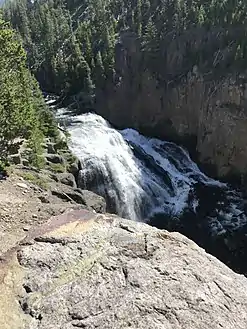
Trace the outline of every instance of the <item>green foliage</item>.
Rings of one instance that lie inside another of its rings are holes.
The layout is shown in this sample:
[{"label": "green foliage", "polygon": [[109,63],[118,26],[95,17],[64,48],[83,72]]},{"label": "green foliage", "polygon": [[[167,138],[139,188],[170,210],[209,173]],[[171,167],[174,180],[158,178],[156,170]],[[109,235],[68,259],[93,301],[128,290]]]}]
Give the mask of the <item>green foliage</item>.
[{"label": "green foliage", "polygon": [[63,164],[55,163],[49,163],[48,167],[47,168],[52,171],[56,173],[62,173],[66,171],[66,169],[64,165]]},{"label": "green foliage", "polygon": [[245,69],[247,65],[246,57],[247,49],[246,35],[247,9],[247,2],[239,0],[165,0],[81,0],[58,1],[50,0],[30,2],[29,0],[8,1],[3,12],[21,36],[28,53],[29,66],[44,90],[60,93],[73,98],[74,103],[86,107],[91,107],[98,92],[104,90],[107,85],[115,81],[116,72],[115,57],[115,45],[121,33],[127,31],[132,32],[141,43],[143,53],[142,70],[148,69],[162,81],[168,83],[176,81],[182,78],[197,64],[206,73],[225,74],[232,69],[239,70]]},{"label": "green foliage", "polygon": [[0,160],[0,173],[5,170],[8,165],[8,162],[3,160]]},{"label": "green foliage", "polygon": [[35,116],[33,104],[29,96],[29,77],[25,65],[25,52],[15,37],[14,32],[2,21],[0,21],[0,90],[0,150],[2,159],[7,157],[10,146],[17,137],[28,137],[32,126],[32,120]]},{"label": "green foliage", "polygon": [[28,141],[28,147],[32,150],[29,155],[28,159],[30,164],[35,167],[40,169],[44,167],[45,163],[45,160],[43,156],[44,148],[43,150],[42,144],[44,136],[41,130],[37,127],[35,127],[32,131]]},{"label": "green foliage", "polygon": [[48,189],[48,180],[40,175],[36,173],[22,171],[18,171],[18,175],[22,177],[23,179],[32,183],[39,186],[40,187],[45,190]]},{"label": "green foliage", "polygon": [[59,153],[60,150],[64,150],[64,149],[68,150],[68,140],[70,136],[68,132],[66,130],[64,133],[66,137],[66,140],[62,139],[61,138],[57,140],[56,145],[56,149]]},{"label": "green foliage", "polygon": [[[47,118],[49,115],[37,83],[32,76],[26,67],[26,54],[18,38],[12,29],[4,21],[0,19],[0,108],[0,161],[5,162],[13,144],[24,138],[29,140],[29,144],[32,150],[32,163],[37,166],[41,165],[40,161],[38,157],[42,152],[41,145],[44,135],[49,133],[52,128],[55,134],[55,124],[52,125]],[[49,128],[46,127],[49,123]]]}]

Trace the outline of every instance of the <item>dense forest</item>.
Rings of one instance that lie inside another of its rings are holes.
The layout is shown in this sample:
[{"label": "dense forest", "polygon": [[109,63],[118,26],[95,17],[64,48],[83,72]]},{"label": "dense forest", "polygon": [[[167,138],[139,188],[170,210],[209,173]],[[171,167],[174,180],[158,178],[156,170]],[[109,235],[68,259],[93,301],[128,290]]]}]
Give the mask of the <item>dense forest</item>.
[{"label": "dense forest", "polygon": [[121,83],[121,74],[115,66],[115,48],[120,39],[121,34],[127,32],[132,33],[140,46],[141,58],[139,64],[139,71],[149,70],[163,85],[173,84],[182,79],[197,65],[206,78],[214,77],[225,75],[233,70],[242,70],[246,68],[247,34],[246,26],[247,18],[247,2],[238,0],[122,0],[87,0],[83,1],[73,0],[16,0],[7,2],[4,9],[4,16],[20,34],[27,52],[29,67],[40,83],[43,90],[71,96],[77,104],[89,107],[93,105],[97,91],[104,89],[108,83],[115,85]]},{"label": "dense forest", "polygon": [[37,82],[28,69],[26,65],[26,54],[22,46],[19,36],[10,28],[9,24],[4,21],[0,18],[0,112],[0,168],[4,166],[12,149],[20,140],[24,138],[28,140],[30,150],[29,159],[30,163],[38,167],[41,163],[39,156],[42,152],[42,144],[43,140],[46,135],[57,136],[56,126],[52,115],[47,108]]},{"label": "dense forest", "polygon": [[85,0],[6,0],[3,9],[3,18],[11,24],[27,53],[27,65],[39,83],[43,91],[59,94],[61,102],[83,112],[93,109],[119,128],[132,127],[144,134],[180,143],[188,148],[197,160],[207,166],[208,173],[220,177],[238,174],[242,182],[247,176],[247,148],[246,144],[247,108],[247,2],[239,0]]}]

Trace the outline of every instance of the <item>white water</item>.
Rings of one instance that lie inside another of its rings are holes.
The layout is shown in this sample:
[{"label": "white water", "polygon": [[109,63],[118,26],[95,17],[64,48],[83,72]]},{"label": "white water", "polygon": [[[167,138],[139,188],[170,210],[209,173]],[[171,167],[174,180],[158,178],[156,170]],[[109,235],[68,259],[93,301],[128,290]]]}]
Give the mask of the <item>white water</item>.
[{"label": "white water", "polygon": [[80,187],[92,190],[105,197],[115,211],[121,216],[137,220],[144,220],[158,212],[180,217],[186,208],[195,213],[198,209],[199,201],[193,191],[197,182],[213,191],[222,191],[227,202],[222,210],[222,202],[218,201],[219,208],[213,216],[209,215],[209,222],[214,232],[221,233],[230,228],[234,229],[246,223],[246,217],[240,207],[241,200],[238,195],[230,190],[227,185],[219,182],[208,177],[200,171],[198,167],[190,158],[187,152],[182,148],[172,143],[146,138],[133,129],[127,129],[120,132],[114,129],[101,117],[93,113],[70,117],[65,114],[65,110],[61,109],[58,113],[59,122],[66,126],[70,134],[70,147],[73,153],[81,160],[82,168],[79,179]]}]

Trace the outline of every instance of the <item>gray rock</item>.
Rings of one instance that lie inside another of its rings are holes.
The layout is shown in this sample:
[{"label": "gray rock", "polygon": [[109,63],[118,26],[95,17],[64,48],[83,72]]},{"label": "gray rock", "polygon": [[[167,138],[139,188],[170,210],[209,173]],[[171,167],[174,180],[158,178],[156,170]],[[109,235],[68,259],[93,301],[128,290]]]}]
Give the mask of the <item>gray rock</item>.
[{"label": "gray rock", "polygon": [[75,176],[74,178],[73,174],[69,173],[59,173],[55,175],[56,182],[57,181],[61,183],[69,186],[70,186],[74,188],[76,188]]},{"label": "gray rock", "polygon": [[15,154],[13,155],[9,155],[8,157],[8,161],[11,163],[16,165],[21,164],[21,158],[20,154]]},{"label": "gray rock", "polygon": [[78,161],[71,163],[73,164],[69,164],[67,168],[68,172],[72,173],[75,177],[77,177],[80,169],[81,169],[81,165],[79,160],[76,160]]},{"label": "gray rock", "polygon": [[40,201],[43,203],[50,203],[49,196],[47,195],[42,195],[40,196],[39,197]]},{"label": "gray rock", "polygon": [[49,142],[48,144],[47,142],[47,152],[50,154],[56,154],[56,149],[55,151],[54,143]]},{"label": "gray rock", "polygon": [[[4,301],[0,310],[0,328],[2,316],[7,314],[10,324],[7,328],[46,329],[98,328],[105,329],[147,329],[243,329],[247,328],[247,279],[243,276],[236,274],[226,266],[200,248],[193,242],[179,234],[159,230],[144,224],[122,219],[112,215],[98,215],[83,211],[66,214],[49,221],[47,225],[29,233],[29,237],[18,252],[18,261],[21,266],[17,275],[13,275],[14,266],[9,262],[3,269],[5,276],[15,280],[11,286],[7,280],[0,281],[0,290],[8,294],[8,304]],[[18,305],[18,300],[22,308],[17,310],[9,307],[9,305]],[[18,293],[17,287],[24,286],[22,294]],[[4,295],[0,295],[0,300],[6,300]],[[10,304],[10,300],[16,300],[15,304]],[[17,264],[14,256],[12,263]]]},{"label": "gray rock", "polygon": [[85,205],[86,205],[85,199],[84,198],[81,193],[74,191],[76,190],[70,189],[65,189],[62,187],[59,189],[51,189],[51,194],[65,201],[69,201],[80,204]]},{"label": "gray rock", "polygon": [[94,210],[98,213],[105,213],[106,211],[106,202],[104,198],[90,191],[78,189],[75,189],[83,196],[85,203],[85,205],[89,208],[93,209]]},{"label": "gray rock", "polygon": [[22,159],[21,162],[23,166],[29,166],[30,163],[29,162],[27,159]]},{"label": "gray rock", "polygon": [[16,185],[21,188],[24,189],[28,189],[28,185],[25,183],[17,183]]},{"label": "gray rock", "polygon": [[63,157],[57,154],[46,154],[45,157],[47,160],[48,161],[55,164],[65,164],[65,161]]},{"label": "gray rock", "polygon": [[56,143],[55,144],[54,146],[56,151],[64,149],[67,151],[68,149],[68,144],[66,140],[62,140],[62,139]]},{"label": "gray rock", "polygon": [[86,206],[88,210],[89,209],[94,210],[101,213],[105,212],[106,207],[106,203],[103,197],[99,196],[96,194],[92,192],[79,189],[75,189],[69,186],[64,185],[60,184],[56,184],[52,183],[50,187],[51,193],[53,195],[65,201],[71,201],[71,202],[80,204]]}]

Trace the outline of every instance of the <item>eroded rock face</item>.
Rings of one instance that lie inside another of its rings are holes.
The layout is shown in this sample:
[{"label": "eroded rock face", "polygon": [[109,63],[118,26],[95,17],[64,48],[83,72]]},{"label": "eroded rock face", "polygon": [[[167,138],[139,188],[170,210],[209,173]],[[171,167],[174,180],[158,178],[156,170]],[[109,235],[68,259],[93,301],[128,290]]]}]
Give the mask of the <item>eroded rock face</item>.
[{"label": "eroded rock face", "polygon": [[[0,327],[4,329],[32,329],[115,328],[154,328],[215,329],[220,328],[245,329],[247,325],[247,278],[236,274],[214,257],[207,254],[194,243],[178,233],[168,233],[141,223],[132,222],[112,215],[97,215],[84,210],[53,218],[43,227],[31,232],[18,250],[6,255],[6,261],[1,264],[1,273],[0,291],[4,291],[6,287],[10,301],[7,306],[3,301],[5,297],[2,293],[0,299]],[[9,308],[11,301],[15,308]],[[11,312],[15,312],[15,316],[11,318]]]},{"label": "eroded rock face", "polygon": [[90,191],[77,188],[72,188],[71,186],[67,186],[63,184],[53,183],[54,184],[50,184],[51,194],[65,201],[71,201],[74,203],[80,204],[86,206],[88,210],[89,209],[95,210],[96,212],[101,213],[105,213],[106,211],[106,202],[104,198]]},{"label": "eroded rock face", "polygon": [[[246,72],[241,75],[231,73],[220,78],[202,74],[196,65],[188,73],[184,73],[185,67],[180,67],[179,56],[169,63],[169,58],[164,57],[164,62],[160,63],[156,77],[143,66],[143,57],[138,40],[135,35],[126,33],[121,36],[120,41],[116,48],[116,70],[119,76],[119,81],[115,86],[109,85],[107,91],[99,96],[98,107],[98,112],[113,124],[120,128],[132,127],[144,134],[180,143],[188,148],[195,158],[203,164],[206,171],[212,175],[222,178],[237,176],[240,181],[247,172],[247,146],[246,142],[247,118],[246,112],[247,96],[247,77]],[[176,48],[176,40],[166,45],[167,52],[172,58]],[[195,38],[195,44],[200,45],[202,37],[198,35],[190,38]],[[183,77],[179,81],[179,76]]]}]

